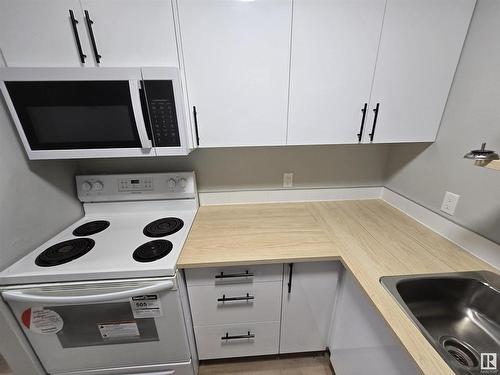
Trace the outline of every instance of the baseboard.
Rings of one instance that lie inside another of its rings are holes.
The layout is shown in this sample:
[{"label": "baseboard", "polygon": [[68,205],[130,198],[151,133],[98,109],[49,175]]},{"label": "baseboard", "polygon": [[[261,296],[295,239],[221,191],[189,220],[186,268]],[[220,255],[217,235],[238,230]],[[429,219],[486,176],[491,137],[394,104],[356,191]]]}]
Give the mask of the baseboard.
[{"label": "baseboard", "polygon": [[322,188],[300,189],[253,190],[223,191],[201,192],[199,194],[200,206],[212,205],[235,204],[272,203],[297,202],[318,201],[342,200],[374,199],[381,198],[383,187],[355,187],[353,188]]},{"label": "baseboard", "polygon": [[483,237],[480,235],[457,224],[424,207],[389,189],[384,187],[382,190],[381,198],[389,204],[403,212],[422,224],[484,261],[496,268],[500,270],[500,245]]}]

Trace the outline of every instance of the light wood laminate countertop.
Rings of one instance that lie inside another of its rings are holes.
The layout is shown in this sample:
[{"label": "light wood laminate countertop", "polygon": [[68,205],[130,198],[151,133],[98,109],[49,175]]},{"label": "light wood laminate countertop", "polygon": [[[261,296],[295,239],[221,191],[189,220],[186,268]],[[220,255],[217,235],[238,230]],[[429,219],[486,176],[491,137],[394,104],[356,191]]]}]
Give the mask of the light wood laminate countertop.
[{"label": "light wood laminate countertop", "polygon": [[481,270],[497,271],[492,267],[381,200],[350,201],[206,206],[200,208],[178,263],[178,268],[194,268],[227,265],[282,263],[305,261],[340,260],[353,275],[381,315],[423,372],[430,375],[444,374],[453,375],[452,371],[390,295],[379,282],[381,276]]}]

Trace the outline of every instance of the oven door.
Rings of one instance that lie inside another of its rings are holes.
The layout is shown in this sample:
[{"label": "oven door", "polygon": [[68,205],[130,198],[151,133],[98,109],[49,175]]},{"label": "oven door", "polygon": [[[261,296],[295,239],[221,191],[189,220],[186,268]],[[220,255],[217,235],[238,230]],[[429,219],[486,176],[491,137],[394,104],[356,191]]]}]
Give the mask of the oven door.
[{"label": "oven door", "polygon": [[34,287],[3,291],[2,296],[7,302],[47,372],[53,374],[132,367],[150,366],[154,368],[167,363],[185,363],[191,361],[179,293],[174,279],[163,278],[137,281],[74,283]]},{"label": "oven door", "polygon": [[132,156],[154,156],[151,139],[151,131],[145,124],[139,91],[141,79],[141,69],[96,72],[92,69],[73,70],[65,74],[64,68],[60,74],[52,69],[35,69],[33,73],[24,71],[16,80],[16,74],[9,71],[6,78],[0,83],[0,87],[20,136],[30,159],[76,158]]}]

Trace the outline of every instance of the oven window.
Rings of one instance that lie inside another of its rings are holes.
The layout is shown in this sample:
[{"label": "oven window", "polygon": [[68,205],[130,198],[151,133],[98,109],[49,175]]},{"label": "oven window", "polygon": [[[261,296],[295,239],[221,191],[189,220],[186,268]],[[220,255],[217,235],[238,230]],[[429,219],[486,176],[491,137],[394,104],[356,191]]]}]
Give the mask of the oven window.
[{"label": "oven window", "polygon": [[32,150],[72,149],[119,148],[131,148],[140,147],[140,141],[137,131],[130,96],[129,81],[51,81],[49,82],[6,82],[6,86]]},{"label": "oven window", "polygon": [[61,317],[64,323],[62,330],[56,334],[63,348],[70,348],[143,342],[158,341],[159,339],[154,318],[146,318],[134,319],[129,302],[116,302],[114,303],[95,304],[89,305],[59,306],[46,307],[46,308],[57,312]]}]

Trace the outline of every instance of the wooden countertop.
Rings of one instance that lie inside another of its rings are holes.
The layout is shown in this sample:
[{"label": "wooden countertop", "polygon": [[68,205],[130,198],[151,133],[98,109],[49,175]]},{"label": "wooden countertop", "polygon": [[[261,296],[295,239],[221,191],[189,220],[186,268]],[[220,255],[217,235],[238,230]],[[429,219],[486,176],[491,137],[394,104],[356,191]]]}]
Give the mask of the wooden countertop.
[{"label": "wooden countertop", "polygon": [[350,270],[364,291],[424,374],[454,374],[390,295],[379,282],[381,276],[480,270],[497,271],[492,267],[381,200],[300,203],[205,206],[200,208],[178,263],[178,268],[187,268],[230,265],[278,263],[325,260],[341,260],[345,267]]}]

